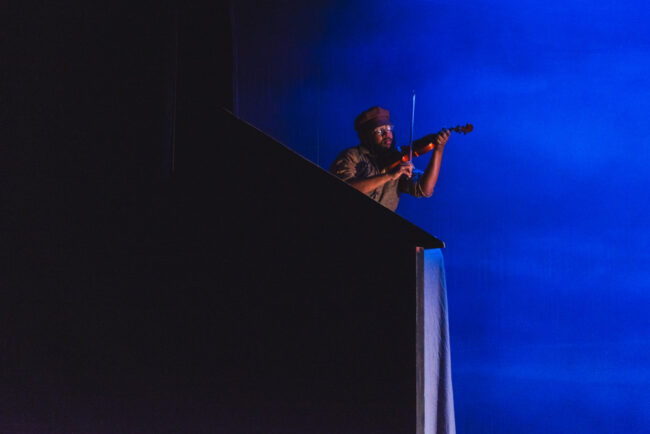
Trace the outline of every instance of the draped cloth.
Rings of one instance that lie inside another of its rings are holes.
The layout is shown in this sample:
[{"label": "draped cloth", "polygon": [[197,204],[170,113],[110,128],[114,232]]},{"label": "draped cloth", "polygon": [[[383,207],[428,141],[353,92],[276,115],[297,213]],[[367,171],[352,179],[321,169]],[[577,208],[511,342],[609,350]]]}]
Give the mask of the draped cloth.
[{"label": "draped cloth", "polygon": [[417,430],[417,434],[456,434],[451,373],[451,366],[446,286],[443,257],[440,249],[428,249],[417,248],[417,349]]}]

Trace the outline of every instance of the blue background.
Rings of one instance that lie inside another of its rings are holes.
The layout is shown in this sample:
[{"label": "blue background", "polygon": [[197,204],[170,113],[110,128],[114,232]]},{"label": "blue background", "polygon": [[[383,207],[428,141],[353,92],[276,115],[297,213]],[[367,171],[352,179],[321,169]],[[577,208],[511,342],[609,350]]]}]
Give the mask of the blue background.
[{"label": "blue background", "polygon": [[[444,240],[449,296],[453,378],[458,432],[501,433],[641,433],[650,430],[650,265],[648,215],[650,112],[650,4],[642,1],[507,1],[303,2],[288,0],[271,6],[246,0],[231,2],[235,61],[235,113],[325,169],[341,149],[358,144],[352,121],[358,113],[376,104],[391,109],[398,144],[408,142],[412,88],[417,92],[415,137],[457,124],[473,123],[476,131],[466,136],[453,134],[446,148],[441,176],[433,198],[422,201],[403,196],[398,213]],[[429,155],[414,161],[421,170],[425,168]]]}]

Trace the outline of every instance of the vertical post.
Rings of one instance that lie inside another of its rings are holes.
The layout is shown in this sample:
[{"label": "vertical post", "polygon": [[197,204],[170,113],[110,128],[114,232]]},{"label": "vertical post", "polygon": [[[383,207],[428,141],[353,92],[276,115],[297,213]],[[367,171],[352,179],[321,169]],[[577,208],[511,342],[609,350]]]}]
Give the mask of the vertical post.
[{"label": "vertical post", "polygon": [[415,257],[416,269],[416,407],[416,416],[417,420],[416,425],[416,434],[424,434],[425,418],[424,386],[425,382],[424,377],[424,359],[425,355],[424,348],[424,251],[423,247],[416,247]]},{"label": "vertical post", "polygon": [[417,434],[455,434],[455,421],[451,375],[451,366],[446,288],[443,257],[439,249],[424,250],[418,247],[416,251],[416,346]]}]

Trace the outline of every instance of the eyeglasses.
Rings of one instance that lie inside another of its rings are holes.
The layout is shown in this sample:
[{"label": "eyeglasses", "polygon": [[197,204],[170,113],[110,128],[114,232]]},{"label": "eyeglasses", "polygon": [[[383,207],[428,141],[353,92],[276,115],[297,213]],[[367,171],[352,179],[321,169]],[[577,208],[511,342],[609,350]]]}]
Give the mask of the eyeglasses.
[{"label": "eyeglasses", "polygon": [[374,135],[381,136],[385,136],[393,132],[393,125],[389,125],[374,129],[372,132]]}]

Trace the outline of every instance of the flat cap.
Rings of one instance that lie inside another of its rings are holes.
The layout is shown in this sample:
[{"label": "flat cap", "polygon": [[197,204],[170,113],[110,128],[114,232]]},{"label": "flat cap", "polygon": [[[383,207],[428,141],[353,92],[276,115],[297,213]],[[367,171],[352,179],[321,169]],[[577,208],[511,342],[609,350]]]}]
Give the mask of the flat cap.
[{"label": "flat cap", "polygon": [[389,111],[378,106],[374,106],[361,113],[355,120],[355,130],[360,133],[372,130],[379,126],[385,125],[390,123],[390,115]]}]

